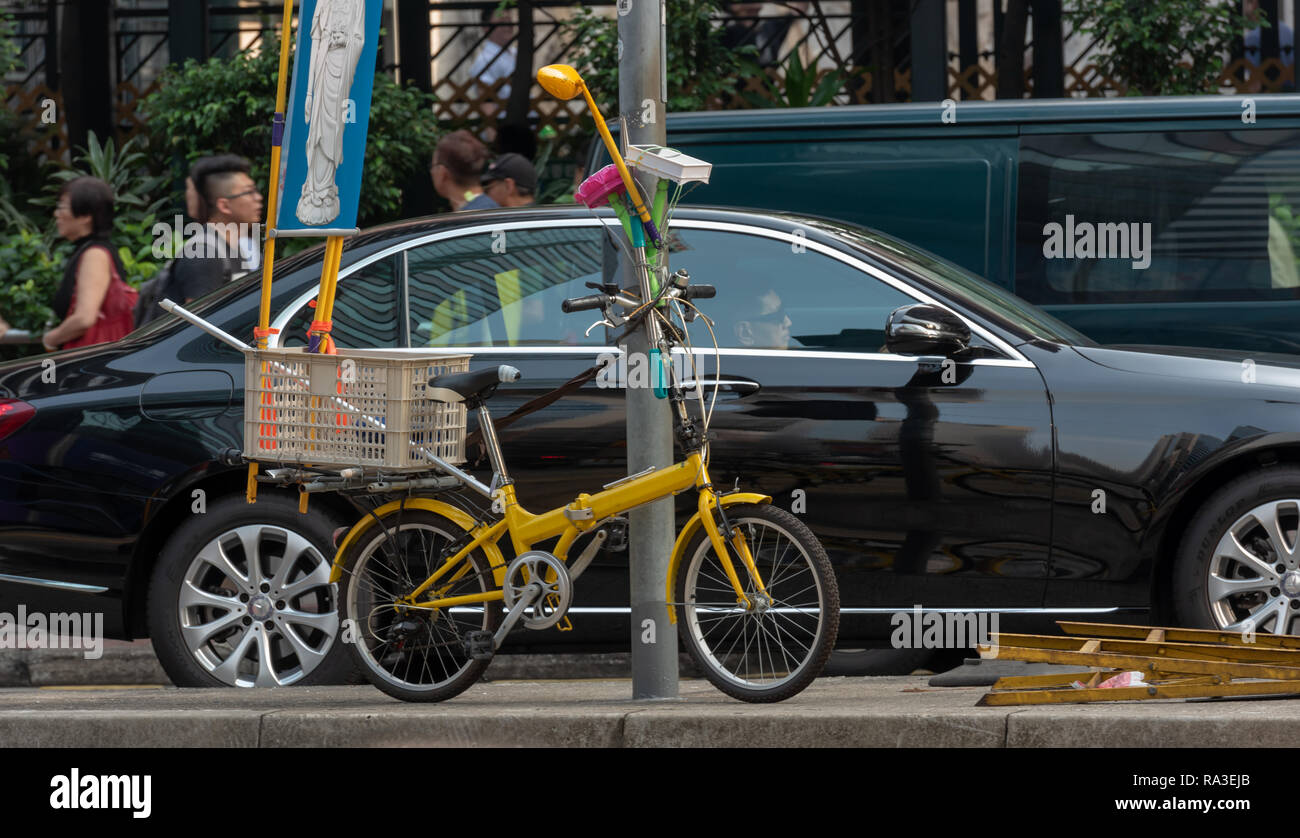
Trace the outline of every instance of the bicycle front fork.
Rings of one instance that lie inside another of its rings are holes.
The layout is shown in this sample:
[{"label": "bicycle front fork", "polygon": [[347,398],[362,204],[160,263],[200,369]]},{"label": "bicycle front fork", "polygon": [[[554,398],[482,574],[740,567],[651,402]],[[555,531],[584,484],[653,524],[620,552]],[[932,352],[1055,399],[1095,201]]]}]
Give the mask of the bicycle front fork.
[{"label": "bicycle front fork", "polygon": [[[700,484],[698,488],[698,510],[702,523],[736,595],[737,602],[747,610],[752,610],[756,605],[740,578],[732,558],[732,550],[739,558],[753,583],[752,590],[766,599],[768,595],[765,584],[759,572],[746,537],[739,527],[732,527],[727,520],[724,508],[708,479],[706,468],[701,461],[700,466]],[[715,517],[715,510],[723,522],[720,528]]]}]

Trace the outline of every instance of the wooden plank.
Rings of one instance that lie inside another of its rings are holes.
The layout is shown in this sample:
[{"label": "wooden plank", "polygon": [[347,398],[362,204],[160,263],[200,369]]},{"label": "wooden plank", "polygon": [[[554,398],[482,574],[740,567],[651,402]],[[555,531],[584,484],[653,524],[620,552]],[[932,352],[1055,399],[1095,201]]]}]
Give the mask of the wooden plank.
[{"label": "wooden plank", "polygon": [[1300,694],[1300,685],[1292,681],[1246,681],[1221,684],[1179,684],[1118,688],[1094,689],[1046,689],[988,693],[978,702],[978,706],[1002,706],[1142,700],[1178,699],[1208,697],[1226,697]]},{"label": "wooden plank", "polygon": [[[1169,642],[1202,643],[1215,643],[1239,646],[1290,649],[1300,649],[1300,636],[1257,633],[1253,636],[1253,642],[1247,643],[1241,632],[1218,630],[1211,630],[1159,627],[1165,634],[1164,641]],[[1145,640],[1154,627],[1113,624],[1106,624],[1066,621],[1058,621],[1057,625],[1068,634],[1096,637],[1127,638],[1138,640]]]},{"label": "wooden plank", "polygon": [[1300,649],[1262,648],[1251,646],[1232,646],[1202,643],[1155,642],[1143,640],[1083,638],[1049,635],[1023,635],[998,633],[993,639],[997,648],[1004,646],[1027,648],[1059,649],[1080,652],[1101,651],[1158,657],[1205,660],[1224,660],[1240,662],[1265,663],[1300,667]]},{"label": "wooden plank", "polygon": [[[999,679],[990,689],[996,691],[1019,689],[1033,689],[1057,686],[1070,686],[1077,680],[1094,687],[1102,681],[1129,670],[1111,669],[1091,674],[1087,673],[1068,673],[1033,676],[1009,676]],[[1202,675],[1190,676],[1171,673],[1166,677],[1152,677],[1144,673],[1144,678],[1147,683],[1158,686],[1164,684],[1188,684],[1197,683],[1212,684],[1231,682],[1231,677],[1215,675]]]},{"label": "wooden plank", "polygon": [[[1168,658],[1108,652],[1087,653],[1065,649],[997,646],[996,657],[1000,660],[1019,660],[1044,663],[1109,667],[1148,672],[1224,675],[1243,678],[1257,678],[1283,680],[1300,680],[1300,667],[1275,666],[1255,663],[1242,663],[1226,660],[1209,660]],[[979,645],[980,654],[992,653],[992,647]]]},{"label": "wooden plank", "polygon": [[991,688],[995,690],[1034,688],[1052,686],[1067,686],[1078,680],[1085,681],[1097,675],[1101,675],[1106,679],[1125,670],[1112,669],[1094,673],[1088,672],[1055,673],[1049,674],[1025,676],[1007,676],[1000,678]]}]

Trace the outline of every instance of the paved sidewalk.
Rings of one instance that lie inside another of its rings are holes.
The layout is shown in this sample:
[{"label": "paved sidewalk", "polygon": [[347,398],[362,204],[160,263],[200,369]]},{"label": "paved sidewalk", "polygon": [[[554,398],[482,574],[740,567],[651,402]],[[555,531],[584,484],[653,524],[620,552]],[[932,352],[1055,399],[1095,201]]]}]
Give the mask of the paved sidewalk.
[{"label": "paved sidewalk", "polygon": [[822,678],[791,701],[773,705],[749,705],[727,698],[703,680],[683,680],[678,701],[631,701],[631,680],[505,681],[478,684],[456,699],[440,704],[409,704],[390,699],[371,687],[333,687],[262,690],[94,689],[60,688],[0,690],[0,747],[335,747],[358,746],[741,747],[1182,747],[1300,746],[1300,699],[1127,703],[1021,708],[976,708],[982,687],[930,688],[924,675],[892,678]]}]

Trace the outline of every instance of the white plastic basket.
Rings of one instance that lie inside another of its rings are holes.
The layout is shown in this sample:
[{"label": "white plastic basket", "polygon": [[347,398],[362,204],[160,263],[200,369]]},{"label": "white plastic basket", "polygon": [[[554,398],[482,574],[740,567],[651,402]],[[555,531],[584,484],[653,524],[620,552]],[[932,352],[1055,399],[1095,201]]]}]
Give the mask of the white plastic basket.
[{"label": "white plastic basket", "polygon": [[253,460],[331,468],[370,467],[394,471],[430,469],[426,452],[453,464],[464,463],[466,406],[427,399],[428,379],[445,373],[466,372],[471,355],[460,354],[414,355],[394,349],[340,349],[336,355],[311,354],[301,347],[246,351],[244,456]]}]

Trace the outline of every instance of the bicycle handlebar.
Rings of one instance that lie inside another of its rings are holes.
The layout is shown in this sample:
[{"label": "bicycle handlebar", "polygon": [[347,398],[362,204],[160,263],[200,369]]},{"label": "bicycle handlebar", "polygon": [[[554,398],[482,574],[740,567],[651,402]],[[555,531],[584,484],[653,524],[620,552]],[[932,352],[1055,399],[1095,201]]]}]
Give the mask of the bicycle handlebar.
[{"label": "bicycle handlebar", "polygon": [[[597,294],[563,300],[561,306],[563,312],[568,313],[597,309],[602,309],[616,302],[626,307],[635,307],[639,305],[635,300],[628,300],[621,295],[615,296],[607,294]],[[702,284],[689,286],[673,292],[675,296],[686,300],[716,298],[717,291],[715,286]]]},{"label": "bicycle handlebar", "polygon": [[597,294],[577,298],[567,299],[563,301],[561,306],[564,313],[570,313],[594,309],[602,309],[605,305],[608,298],[602,294]]}]

